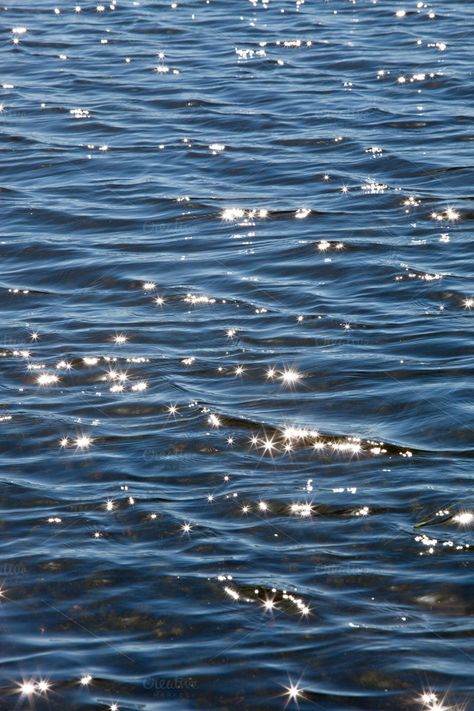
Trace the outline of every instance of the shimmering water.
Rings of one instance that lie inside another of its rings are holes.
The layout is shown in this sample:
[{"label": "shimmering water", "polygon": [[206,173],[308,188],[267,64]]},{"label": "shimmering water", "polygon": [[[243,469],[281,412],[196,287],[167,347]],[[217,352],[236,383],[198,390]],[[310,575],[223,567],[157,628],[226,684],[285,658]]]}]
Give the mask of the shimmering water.
[{"label": "shimmering water", "polygon": [[474,680],[472,371],[473,63],[474,4],[469,0],[423,3],[382,0],[216,0],[85,2],[16,0],[1,9],[2,200],[1,273],[1,445],[1,710],[269,710],[291,709],[440,711],[473,708]]}]

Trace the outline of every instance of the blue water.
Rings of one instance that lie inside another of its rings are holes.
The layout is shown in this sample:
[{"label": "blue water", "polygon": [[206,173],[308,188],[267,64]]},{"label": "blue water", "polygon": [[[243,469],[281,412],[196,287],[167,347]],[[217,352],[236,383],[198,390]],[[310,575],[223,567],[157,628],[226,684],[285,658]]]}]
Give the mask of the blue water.
[{"label": "blue water", "polygon": [[206,0],[89,2],[16,0],[1,8],[1,313],[0,710],[272,711],[286,709],[468,711],[474,704],[472,321],[474,310],[473,253],[473,2],[446,0],[429,3],[392,0]]}]

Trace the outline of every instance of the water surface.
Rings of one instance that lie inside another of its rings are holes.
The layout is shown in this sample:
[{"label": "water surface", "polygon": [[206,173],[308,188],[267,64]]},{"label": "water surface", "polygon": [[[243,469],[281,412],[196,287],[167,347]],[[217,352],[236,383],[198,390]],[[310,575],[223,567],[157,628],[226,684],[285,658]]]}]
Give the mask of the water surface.
[{"label": "water surface", "polygon": [[0,709],[150,711],[323,709],[327,711],[468,710],[474,694],[472,424],[473,79],[472,74],[474,7],[468,0],[427,3],[384,0],[204,0],[80,3],[17,0],[1,8],[2,223],[1,228],[1,402]]}]

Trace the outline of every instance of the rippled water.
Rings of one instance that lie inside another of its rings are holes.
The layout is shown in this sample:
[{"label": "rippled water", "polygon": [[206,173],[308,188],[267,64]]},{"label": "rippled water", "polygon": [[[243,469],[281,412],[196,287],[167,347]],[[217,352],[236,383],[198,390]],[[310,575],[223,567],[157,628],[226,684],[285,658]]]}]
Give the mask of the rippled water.
[{"label": "rippled water", "polygon": [[2,88],[1,382],[0,420],[2,449],[0,600],[1,709],[268,710],[289,708],[338,710],[470,709],[474,692],[472,428],[473,186],[473,2],[448,0],[432,3],[379,0],[196,0],[83,3],[16,0],[2,9]]}]

